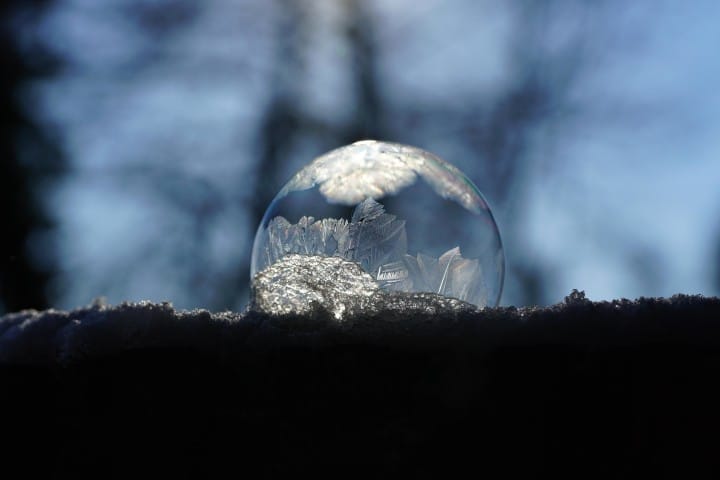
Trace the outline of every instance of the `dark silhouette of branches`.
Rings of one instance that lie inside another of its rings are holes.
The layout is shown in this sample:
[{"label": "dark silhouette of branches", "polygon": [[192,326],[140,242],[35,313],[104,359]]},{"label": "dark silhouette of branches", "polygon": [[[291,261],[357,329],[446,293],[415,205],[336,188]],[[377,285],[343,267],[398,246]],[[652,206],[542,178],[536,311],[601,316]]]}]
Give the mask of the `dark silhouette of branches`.
[{"label": "dark silhouette of branches", "polygon": [[[11,311],[26,308],[46,308],[48,304],[46,286],[53,273],[53,245],[45,233],[54,226],[43,204],[43,187],[63,171],[64,164],[61,155],[50,137],[32,118],[27,106],[21,103],[21,91],[31,81],[48,75],[58,67],[56,61],[48,52],[40,50],[31,45],[21,45],[18,39],[18,28],[33,20],[50,2],[46,1],[17,1],[3,2],[0,12],[0,63],[3,73],[0,77],[0,193],[3,216],[3,233],[0,237],[0,307]],[[34,240],[34,250],[41,250],[40,255],[32,255],[30,243]]]},{"label": "dark silhouette of branches", "polygon": [[365,8],[362,0],[349,0],[347,4],[347,16],[348,20],[345,33],[351,53],[350,57],[352,62],[351,68],[353,81],[353,98],[356,116],[352,124],[348,126],[342,143],[349,143],[362,138],[383,139],[387,134],[382,108],[383,100],[378,79],[377,64],[376,37],[372,27],[372,20]]}]

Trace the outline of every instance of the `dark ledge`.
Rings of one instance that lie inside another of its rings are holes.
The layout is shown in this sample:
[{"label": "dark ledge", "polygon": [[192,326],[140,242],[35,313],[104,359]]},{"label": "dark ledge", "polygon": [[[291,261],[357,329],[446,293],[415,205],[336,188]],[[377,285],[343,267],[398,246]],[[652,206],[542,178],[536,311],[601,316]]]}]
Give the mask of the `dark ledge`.
[{"label": "dark ledge", "polygon": [[300,474],[436,477],[468,472],[473,478],[495,471],[532,477],[545,473],[580,478],[632,478],[649,473],[697,478],[699,473],[720,473],[720,299],[694,296],[593,303],[575,291],[561,304],[548,308],[505,308],[445,315],[388,313],[351,319],[339,324],[324,311],[312,316],[275,318],[253,313],[176,312],[169,304],[138,303],[112,307],[97,305],[69,312],[23,312],[0,317],[0,382],[3,437],[12,439],[14,448],[4,451],[4,463],[18,461],[28,472],[62,476],[124,477],[153,473],[168,477],[208,477],[227,471],[234,477]]}]

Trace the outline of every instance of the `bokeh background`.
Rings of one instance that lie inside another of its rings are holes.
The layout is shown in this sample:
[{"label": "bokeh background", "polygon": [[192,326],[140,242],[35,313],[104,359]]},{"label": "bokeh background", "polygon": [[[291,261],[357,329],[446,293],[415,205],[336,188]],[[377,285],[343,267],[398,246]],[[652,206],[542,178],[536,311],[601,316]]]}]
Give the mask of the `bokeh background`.
[{"label": "bokeh background", "polygon": [[374,138],[412,144],[434,152],[460,167],[479,186],[492,206],[505,243],[508,269],[503,304],[547,304],[559,301],[573,288],[583,289],[592,300],[682,293],[720,294],[720,27],[720,2],[710,1],[412,0],[8,0],[2,3],[0,181],[3,229],[0,257],[0,313],[28,307],[76,307],[102,295],[113,304],[125,300],[169,300],[180,308],[242,309],[247,301],[250,249],[257,224],[271,198],[294,171],[322,152],[359,139]]}]

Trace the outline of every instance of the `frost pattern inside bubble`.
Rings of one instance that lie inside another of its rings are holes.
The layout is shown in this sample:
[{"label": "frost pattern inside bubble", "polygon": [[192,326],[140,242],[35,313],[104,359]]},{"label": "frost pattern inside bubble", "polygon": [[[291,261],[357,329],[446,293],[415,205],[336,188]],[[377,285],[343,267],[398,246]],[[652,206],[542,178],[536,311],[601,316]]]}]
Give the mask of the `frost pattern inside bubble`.
[{"label": "frost pattern inside bubble", "polygon": [[[357,265],[383,294],[427,294],[424,299],[455,299],[480,307],[498,305],[504,278],[504,255],[498,229],[486,201],[475,185],[459,169],[433,154],[412,146],[373,141],[360,141],[321,155],[297,172],[280,191],[267,209],[256,234],[251,263],[251,277],[255,283],[259,275],[277,264],[281,264],[262,278],[264,287],[257,292],[273,290],[272,306],[284,304],[276,295],[283,295],[268,278],[275,278],[294,299],[289,304],[297,306],[301,301],[299,291],[320,292],[334,279],[323,279],[323,289],[292,287],[300,284],[300,272],[318,276],[333,269],[328,265],[322,268],[312,266],[321,258],[334,258]],[[282,265],[293,270],[287,277],[277,271]],[[318,301],[313,293],[308,293],[307,301]],[[344,282],[354,269],[345,269]],[[341,294],[333,290],[331,298]],[[283,262],[291,255],[294,261]],[[297,255],[308,257],[305,262]]]},{"label": "frost pattern inside bubble", "polygon": [[266,264],[271,265],[288,254],[335,256],[358,263],[383,289],[392,290],[436,293],[479,305],[487,305],[487,292],[482,279],[482,271],[478,261],[463,258],[458,246],[453,247],[436,259],[423,254],[411,255],[407,254],[407,236],[405,228],[405,221],[385,212],[383,205],[368,197],[355,208],[350,222],[343,219],[324,219],[318,220],[304,215],[297,224],[292,224],[280,215],[272,219],[267,227],[264,256]]}]

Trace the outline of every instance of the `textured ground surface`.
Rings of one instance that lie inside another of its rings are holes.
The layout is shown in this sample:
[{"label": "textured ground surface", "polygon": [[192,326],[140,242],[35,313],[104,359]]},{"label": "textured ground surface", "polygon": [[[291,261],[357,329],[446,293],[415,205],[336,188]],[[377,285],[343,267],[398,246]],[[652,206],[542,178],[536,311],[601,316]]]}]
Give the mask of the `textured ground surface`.
[{"label": "textured ground surface", "polygon": [[179,477],[208,475],[230,469],[236,476],[251,472],[257,477],[308,472],[344,476],[351,474],[433,477],[470,470],[475,476],[495,471],[532,477],[545,473],[578,478],[633,478],[645,473],[698,477],[720,472],[718,432],[720,428],[720,300],[688,296],[595,304],[574,293],[556,307],[432,313],[391,311],[353,317],[340,324],[329,311],[302,316],[271,317],[254,313],[180,312],[165,304],[97,305],[68,312],[24,312],[0,317],[0,385],[4,438],[12,438],[13,447],[3,451],[3,462],[19,462],[27,471],[59,476],[125,476],[148,473]]}]

